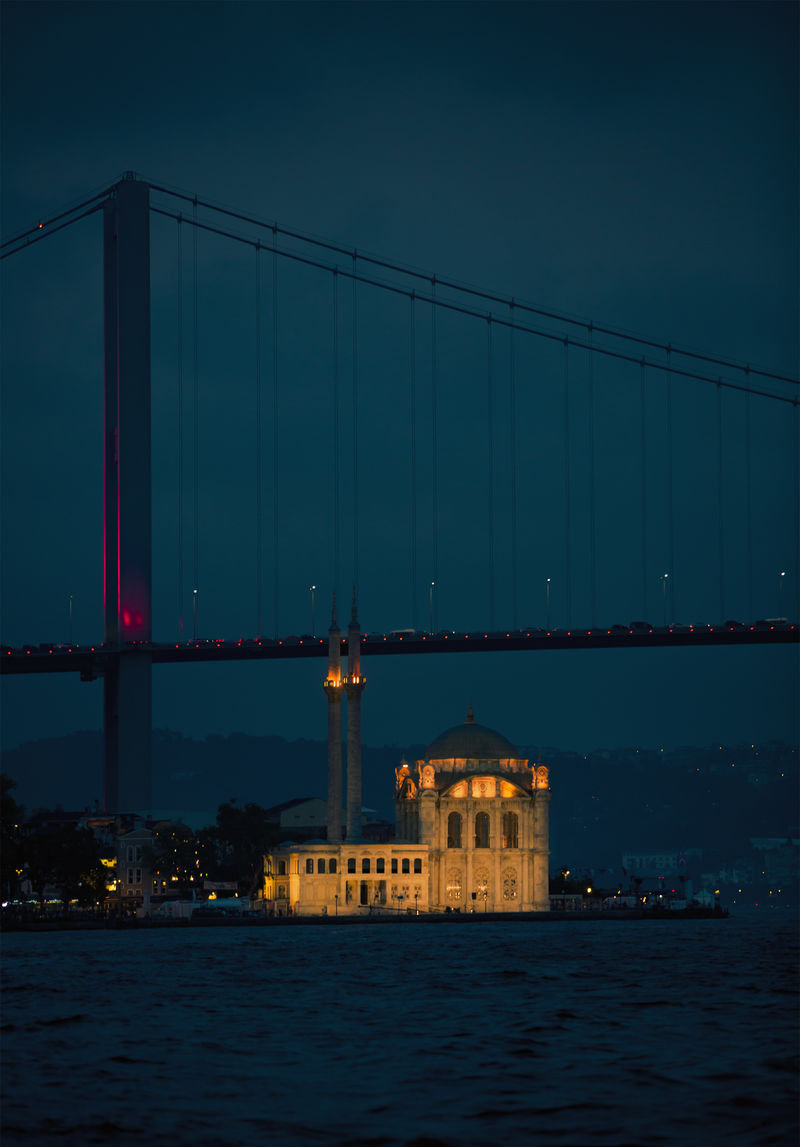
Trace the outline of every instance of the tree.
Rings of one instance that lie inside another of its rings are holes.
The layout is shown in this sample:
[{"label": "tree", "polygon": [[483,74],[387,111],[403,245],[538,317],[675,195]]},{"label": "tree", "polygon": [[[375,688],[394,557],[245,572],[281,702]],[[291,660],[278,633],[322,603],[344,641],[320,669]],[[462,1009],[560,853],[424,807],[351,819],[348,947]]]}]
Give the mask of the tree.
[{"label": "tree", "polygon": [[263,856],[277,843],[278,834],[274,825],[269,822],[266,810],[257,804],[248,802],[242,809],[227,802],[218,807],[216,833],[223,865],[233,873],[240,886],[240,891],[252,898],[261,886],[263,870]]}]

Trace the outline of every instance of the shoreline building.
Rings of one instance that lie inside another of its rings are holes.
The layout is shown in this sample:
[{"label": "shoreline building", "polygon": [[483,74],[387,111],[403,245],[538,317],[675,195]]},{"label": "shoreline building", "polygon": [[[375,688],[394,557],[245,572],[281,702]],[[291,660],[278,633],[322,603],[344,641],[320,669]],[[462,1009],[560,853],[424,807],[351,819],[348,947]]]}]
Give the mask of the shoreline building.
[{"label": "shoreline building", "polygon": [[[327,839],[283,844],[266,855],[264,893],[267,910],[280,915],[363,915],[405,912],[533,912],[549,910],[549,769],[524,757],[503,735],[476,722],[471,704],[465,722],[440,734],[411,767],[403,758],[394,775],[396,838],[388,842],[363,841],[361,819],[361,701],[366,682],[360,667],[360,635],[354,591],[348,638],[348,673],[342,677],[340,659],[341,635],[336,618],[335,597],[329,636],[328,674],[324,682],[329,714]],[[343,692],[347,699],[347,829],[342,840],[342,787],[341,708]]]}]

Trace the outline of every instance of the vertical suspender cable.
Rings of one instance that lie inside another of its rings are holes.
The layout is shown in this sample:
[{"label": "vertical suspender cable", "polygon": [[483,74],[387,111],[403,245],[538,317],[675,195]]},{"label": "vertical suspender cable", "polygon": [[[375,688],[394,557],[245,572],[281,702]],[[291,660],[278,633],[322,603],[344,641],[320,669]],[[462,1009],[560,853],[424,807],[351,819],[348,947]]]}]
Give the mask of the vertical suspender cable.
[{"label": "vertical suspender cable", "polygon": [[[436,275],[432,275],[431,284],[432,299],[431,308],[431,415],[432,437],[432,582],[434,607],[438,591],[438,543],[439,521],[438,465],[437,354],[437,314],[435,298],[436,292]],[[434,608],[432,608],[432,626],[435,632],[438,628]]]},{"label": "vertical suspender cable", "polygon": [[516,404],[515,381],[515,347],[514,326],[510,327],[509,367],[509,404],[510,438],[511,492],[511,575],[512,621],[514,628],[518,629],[517,584],[517,480],[516,457]]},{"label": "vertical suspender cable", "polygon": [[410,297],[409,353],[410,430],[411,462],[410,472],[411,484],[411,520],[410,524],[411,534],[410,542],[411,566],[410,570],[411,586],[411,626],[416,630],[417,543],[417,489],[416,434],[416,338],[415,315],[415,296],[412,289]]},{"label": "vertical suspender cable", "polygon": [[[796,555],[800,553],[800,404],[794,403],[794,424],[792,428],[793,476],[794,502],[794,515],[793,548],[792,552]],[[795,593],[791,617],[794,622],[800,615],[800,578],[796,567],[794,573]]]},{"label": "vertical suspender cable", "polygon": [[724,517],[723,494],[723,429],[722,406],[722,387],[718,383],[717,392],[717,458],[718,468],[717,483],[718,505],[717,509],[718,525],[718,557],[719,573],[720,623],[725,619],[724,546]]},{"label": "vertical suspender cable", "polygon": [[197,215],[197,197],[195,196],[193,208],[194,225],[193,230],[193,365],[193,524],[194,528],[193,549],[194,637],[198,636],[199,614],[198,610],[199,582],[199,383],[198,360],[198,238]]},{"label": "vertical suspender cable", "polygon": [[352,282],[352,381],[353,403],[352,417],[353,421],[353,572],[353,584],[357,589],[358,583],[359,557],[359,494],[358,471],[358,398],[359,382],[358,359],[358,304],[357,269],[357,252],[355,249],[352,254],[353,277]]},{"label": "vertical suspender cable", "polygon": [[746,498],[745,513],[746,517],[745,530],[746,541],[747,593],[747,618],[751,624],[755,618],[753,610],[753,565],[752,542],[752,502],[751,479],[751,396],[748,390],[745,395],[745,466]]},{"label": "vertical suspender cable", "polygon": [[569,383],[569,340],[565,336],[564,343],[563,366],[564,387],[565,455],[565,578],[566,615],[565,622],[567,629],[571,627],[572,602],[571,579],[571,468],[570,445],[570,406]]},{"label": "vertical suspender cable", "polygon": [[495,627],[495,579],[494,556],[494,458],[493,435],[493,336],[491,314],[487,318],[487,428],[488,450],[488,514],[489,518],[488,529],[489,561],[489,624],[492,631]]},{"label": "vertical suspender cable", "polygon": [[333,368],[333,560],[332,579],[333,593],[337,591],[339,585],[340,563],[340,468],[339,445],[340,436],[339,417],[339,327],[338,304],[338,268],[334,268],[332,276]]},{"label": "vertical suspender cable", "polygon": [[182,243],[182,218],[179,214],[177,224],[177,404],[178,414],[177,441],[178,475],[177,506],[177,541],[178,545],[177,584],[177,610],[178,640],[183,641],[183,453],[183,266]]},{"label": "vertical suspender cable", "polygon": [[[671,372],[668,368],[667,375],[666,406],[666,433],[667,441],[666,445],[667,463],[667,515],[668,549],[669,598],[669,615],[671,620],[675,618],[674,605],[674,584],[675,580],[674,561],[674,526],[673,503],[673,457],[672,434],[672,377]],[[667,347],[667,354],[668,367],[671,361],[670,356],[671,348]]]},{"label": "vertical suspender cable", "polygon": [[590,622],[593,629],[596,624],[596,519],[595,476],[595,405],[594,382],[594,358],[592,348],[593,326],[591,320],[588,327],[589,355],[588,367],[589,411],[589,538],[590,590]]},{"label": "vertical suspender cable", "polygon": [[256,309],[255,346],[256,368],[256,595],[257,617],[257,637],[261,639],[263,626],[262,599],[263,573],[263,545],[262,526],[263,518],[262,495],[263,476],[262,469],[263,458],[262,421],[261,347],[261,275],[260,242],[255,246],[255,305]]},{"label": "vertical suspender cable", "polygon": [[272,304],[273,377],[273,440],[272,444],[273,462],[273,634],[277,641],[279,630],[279,471],[278,372],[278,264],[276,247],[277,225],[273,225]]},{"label": "vertical suspender cable", "polygon": [[644,357],[641,363],[640,385],[641,453],[641,566],[642,588],[642,619],[647,618],[647,482],[646,461],[647,455],[646,432],[646,370]]}]

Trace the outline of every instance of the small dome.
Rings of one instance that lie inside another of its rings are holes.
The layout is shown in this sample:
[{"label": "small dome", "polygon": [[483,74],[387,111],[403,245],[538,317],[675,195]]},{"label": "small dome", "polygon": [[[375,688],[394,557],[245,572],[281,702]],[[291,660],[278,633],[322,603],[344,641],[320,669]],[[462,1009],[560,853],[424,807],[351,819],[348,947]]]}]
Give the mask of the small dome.
[{"label": "small dome", "polygon": [[523,754],[505,737],[496,731],[475,722],[471,704],[466,721],[440,734],[424,751],[423,759],[428,761],[447,760],[455,758],[481,760],[525,759]]}]

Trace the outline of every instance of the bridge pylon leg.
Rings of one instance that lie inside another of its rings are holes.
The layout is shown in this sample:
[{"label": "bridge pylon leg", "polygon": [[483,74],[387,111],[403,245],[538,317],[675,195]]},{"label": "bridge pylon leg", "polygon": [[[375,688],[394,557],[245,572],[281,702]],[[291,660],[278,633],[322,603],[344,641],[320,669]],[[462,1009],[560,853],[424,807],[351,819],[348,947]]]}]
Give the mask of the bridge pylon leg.
[{"label": "bridge pylon leg", "polygon": [[128,174],[115,188],[104,209],[104,604],[106,648],[120,651],[111,658],[105,680],[105,810],[115,812],[147,809],[151,801],[151,761],[152,715],[151,655],[146,648],[152,637],[150,273],[149,186]]}]

